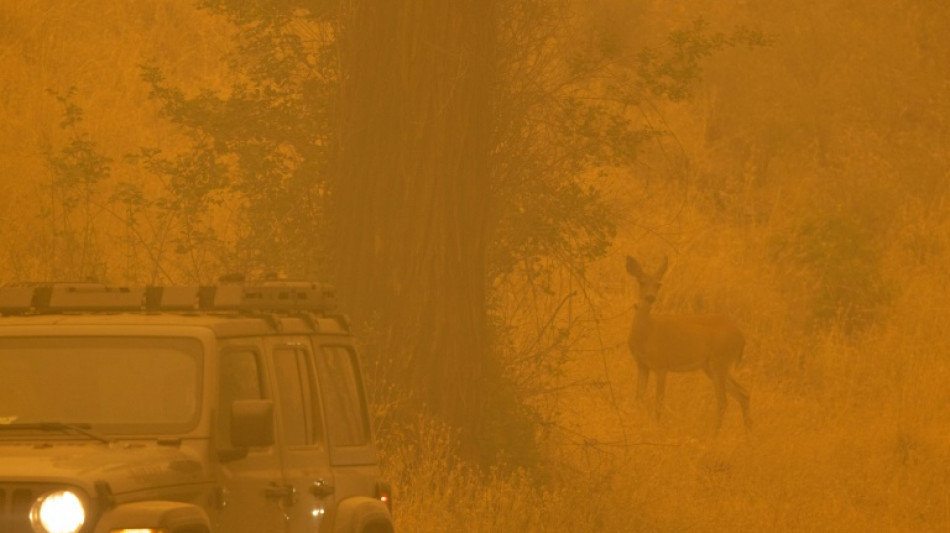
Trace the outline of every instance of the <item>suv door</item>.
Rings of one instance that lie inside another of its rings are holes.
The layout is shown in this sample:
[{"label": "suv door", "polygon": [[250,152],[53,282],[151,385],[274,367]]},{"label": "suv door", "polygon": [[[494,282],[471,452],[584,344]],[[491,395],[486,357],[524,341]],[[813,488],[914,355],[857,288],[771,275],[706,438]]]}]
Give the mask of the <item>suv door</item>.
[{"label": "suv door", "polygon": [[316,346],[315,362],[326,419],[331,462],[335,473],[337,502],[356,496],[368,496],[377,495],[379,489],[377,485],[379,473],[376,452],[372,437],[365,395],[358,357],[352,346],[335,340],[316,337],[314,341]]},{"label": "suv door", "polygon": [[242,340],[240,344],[225,346],[220,353],[218,380],[218,399],[215,446],[218,456],[216,478],[218,482],[216,507],[220,510],[215,517],[216,530],[225,532],[272,533],[285,531],[287,520],[283,501],[273,493],[283,484],[279,452],[274,445],[241,449],[234,448],[230,440],[231,405],[236,400],[260,400],[269,398],[269,387],[265,378],[261,345],[249,340]]},{"label": "suv door", "polygon": [[268,350],[271,356],[273,385],[277,401],[276,412],[278,441],[284,476],[284,489],[287,494],[285,510],[293,532],[316,531],[323,525],[325,531],[329,530],[335,498],[335,481],[331,468],[311,349],[308,337],[286,336],[270,340]]}]

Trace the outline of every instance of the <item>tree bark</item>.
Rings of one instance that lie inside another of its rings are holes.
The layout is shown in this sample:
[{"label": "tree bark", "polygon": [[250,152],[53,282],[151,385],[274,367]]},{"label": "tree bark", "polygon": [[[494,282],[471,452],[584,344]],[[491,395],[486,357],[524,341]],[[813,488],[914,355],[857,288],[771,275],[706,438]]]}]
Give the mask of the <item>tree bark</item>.
[{"label": "tree bark", "polygon": [[493,80],[491,2],[484,0],[355,0],[350,3],[341,35],[341,117],[339,170],[331,193],[337,280],[345,306],[359,320],[373,321],[382,337],[380,348],[372,357],[384,369],[391,360],[389,381],[415,394],[415,400],[461,429],[476,432],[485,414],[480,407],[490,359],[486,320],[486,228],[489,198],[490,108]]}]

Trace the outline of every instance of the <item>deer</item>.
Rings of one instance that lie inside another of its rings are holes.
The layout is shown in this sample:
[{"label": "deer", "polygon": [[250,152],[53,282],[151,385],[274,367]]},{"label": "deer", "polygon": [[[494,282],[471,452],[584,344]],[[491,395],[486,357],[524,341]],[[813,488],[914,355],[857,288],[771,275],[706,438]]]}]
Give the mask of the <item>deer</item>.
[{"label": "deer", "polygon": [[721,315],[653,314],[652,309],[661,285],[661,280],[668,267],[668,258],[664,257],[658,269],[652,274],[647,274],[634,258],[626,256],[626,271],[638,281],[639,295],[628,340],[629,348],[638,366],[637,399],[642,402],[651,372],[656,373],[656,394],[655,417],[659,421],[662,413],[667,373],[672,372],[682,373],[702,370],[712,381],[718,406],[716,425],[717,432],[721,427],[727,404],[727,393],[737,400],[741,408],[746,427],[751,429],[752,423],[749,411],[749,393],[731,376],[731,371],[742,359],[745,342],[744,335],[731,319]]}]

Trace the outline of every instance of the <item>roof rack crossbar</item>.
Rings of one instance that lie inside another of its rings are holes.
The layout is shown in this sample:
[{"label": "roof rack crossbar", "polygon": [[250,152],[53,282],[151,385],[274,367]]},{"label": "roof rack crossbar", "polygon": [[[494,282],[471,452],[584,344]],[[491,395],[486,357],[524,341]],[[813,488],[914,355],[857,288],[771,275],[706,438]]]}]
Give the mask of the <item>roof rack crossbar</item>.
[{"label": "roof rack crossbar", "polygon": [[97,283],[46,283],[9,285],[0,287],[0,314],[19,314],[68,312],[169,311],[251,311],[328,313],[335,309],[335,290],[328,284],[305,281],[268,281],[261,282],[245,282],[206,286],[173,286],[115,287]]}]

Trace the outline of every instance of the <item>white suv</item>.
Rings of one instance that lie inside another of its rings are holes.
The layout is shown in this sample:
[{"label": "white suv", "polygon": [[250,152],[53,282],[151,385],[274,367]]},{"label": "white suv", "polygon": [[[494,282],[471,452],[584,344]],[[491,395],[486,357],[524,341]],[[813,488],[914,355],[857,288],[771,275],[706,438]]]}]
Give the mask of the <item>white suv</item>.
[{"label": "white suv", "polygon": [[255,284],[240,282],[201,287],[112,287],[93,283],[16,285],[0,288],[0,489],[0,533],[301,533],[306,532],[391,533],[390,486],[381,479],[357,356],[345,317],[333,314],[334,291],[323,283],[268,281]]}]

